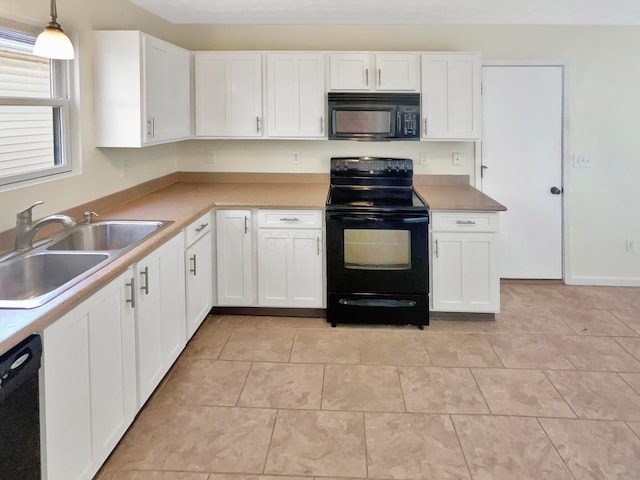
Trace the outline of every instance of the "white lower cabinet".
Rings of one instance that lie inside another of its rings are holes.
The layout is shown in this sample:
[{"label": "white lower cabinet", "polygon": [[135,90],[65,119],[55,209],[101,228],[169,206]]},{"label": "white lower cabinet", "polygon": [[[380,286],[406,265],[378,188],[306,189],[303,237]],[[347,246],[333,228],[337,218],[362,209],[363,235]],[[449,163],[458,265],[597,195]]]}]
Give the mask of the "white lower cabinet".
[{"label": "white lower cabinet", "polygon": [[217,210],[216,215],[218,306],[256,306],[290,308],[321,308],[324,304],[324,270],[323,216],[321,210],[288,210]]},{"label": "white lower cabinet", "polygon": [[131,301],[133,272],[131,268],[43,331],[42,405],[43,443],[43,466],[46,480],[89,479],[93,477],[133,420],[136,410],[136,375],[134,310]]},{"label": "white lower cabinet", "polygon": [[137,332],[138,390],[138,407],[142,406],[157,386],[181,352],[186,344],[185,289],[184,262],[184,235],[177,235],[141,260],[136,264],[137,312],[136,326]]},{"label": "white lower cabinet", "polygon": [[500,280],[498,270],[498,212],[431,212],[431,310],[439,312],[497,313],[500,309]]},{"label": "white lower cabinet", "polygon": [[187,339],[191,338],[211,310],[213,294],[213,252],[211,218],[210,212],[194,222],[185,229],[185,241],[186,245],[185,256],[185,281],[186,319]]}]

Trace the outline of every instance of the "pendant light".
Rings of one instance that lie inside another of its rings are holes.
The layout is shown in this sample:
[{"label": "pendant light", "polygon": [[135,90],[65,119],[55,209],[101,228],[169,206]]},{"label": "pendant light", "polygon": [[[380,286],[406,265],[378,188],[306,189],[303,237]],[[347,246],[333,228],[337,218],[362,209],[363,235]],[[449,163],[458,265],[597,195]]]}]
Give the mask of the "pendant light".
[{"label": "pendant light", "polygon": [[74,58],[74,49],[70,40],[57,22],[57,12],[55,0],[51,0],[51,10],[50,14],[51,20],[45,28],[43,32],[37,37],[33,50],[33,54],[39,56],[54,59],[59,59],[66,60]]}]

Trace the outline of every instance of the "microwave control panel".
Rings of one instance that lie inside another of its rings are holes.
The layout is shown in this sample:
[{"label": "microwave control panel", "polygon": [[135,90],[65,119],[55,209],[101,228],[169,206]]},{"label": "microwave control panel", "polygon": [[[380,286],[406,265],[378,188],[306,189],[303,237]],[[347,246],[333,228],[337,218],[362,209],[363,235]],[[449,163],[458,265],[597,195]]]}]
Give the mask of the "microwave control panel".
[{"label": "microwave control panel", "polygon": [[406,137],[412,137],[419,136],[419,130],[418,132],[419,124],[418,118],[419,116],[419,107],[403,106],[400,112],[401,119],[401,136]]}]

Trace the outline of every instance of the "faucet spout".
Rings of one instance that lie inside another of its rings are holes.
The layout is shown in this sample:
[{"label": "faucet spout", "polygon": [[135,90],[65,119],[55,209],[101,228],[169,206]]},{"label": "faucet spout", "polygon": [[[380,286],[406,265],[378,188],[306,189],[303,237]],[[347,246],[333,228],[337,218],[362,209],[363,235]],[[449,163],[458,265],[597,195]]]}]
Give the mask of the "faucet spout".
[{"label": "faucet spout", "polygon": [[15,249],[19,251],[23,251],[32,248],[32,244],[33,238],[38,231],[46,225],[52,223],[60,223],[66,228],[74,228],[78,223],[70,216],[62,214],[56,214],[45,217],[37,222],[32,224],[31,213],[31,208],[43,202],[39,202],[24,211],[18,213],[17,216],[16,228]]}]

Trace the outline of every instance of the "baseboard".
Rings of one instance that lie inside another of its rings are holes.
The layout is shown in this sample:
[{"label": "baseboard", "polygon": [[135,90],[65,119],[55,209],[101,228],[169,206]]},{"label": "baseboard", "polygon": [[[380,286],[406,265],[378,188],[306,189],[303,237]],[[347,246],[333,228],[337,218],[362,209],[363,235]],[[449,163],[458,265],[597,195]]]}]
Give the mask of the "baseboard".
[{"label": "baseboard", "polygon": [[224,307],[214,306],[211,313],[218,315],[245,315],[268,316],[300,317],[321,318],[326,318],[326,309],[318,308],[285,308],[263,307]]},{"label": "baseboard", "polygon": [[613,286],[628,287],[640,287],[640,278],[605,277],[573,276],[564,280],[567,285]]}]

